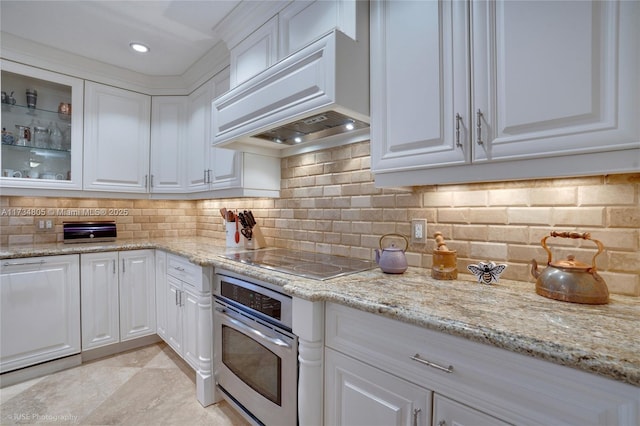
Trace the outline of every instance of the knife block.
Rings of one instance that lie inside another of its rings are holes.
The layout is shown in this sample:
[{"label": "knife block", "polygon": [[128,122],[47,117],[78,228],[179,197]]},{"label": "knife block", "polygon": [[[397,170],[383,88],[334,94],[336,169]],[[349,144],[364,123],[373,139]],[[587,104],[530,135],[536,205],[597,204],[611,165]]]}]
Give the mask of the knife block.
[{"label": "knife block", "polygon": [[256,223],[252,229],[252,237],[250,240],[243,236],[244,240],[244,245],[245,249],[258,249],[266,247],[266,242],[264,238],[258,225]]}]

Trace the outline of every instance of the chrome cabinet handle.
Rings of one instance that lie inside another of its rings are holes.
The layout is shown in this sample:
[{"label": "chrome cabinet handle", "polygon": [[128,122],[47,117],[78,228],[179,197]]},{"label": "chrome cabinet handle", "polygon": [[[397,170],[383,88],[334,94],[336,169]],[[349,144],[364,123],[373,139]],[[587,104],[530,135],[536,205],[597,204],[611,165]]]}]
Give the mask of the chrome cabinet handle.
[{"label": "chrome cabinet handle", "polygon": [[41,265],[46,263],[46,261],[44,260],[38,260],[40,261],[32,262],[6,262],[2,265],[6,267],[12,266],[16,266],[33,265]]},{"label": "chrome cabinet handle", "polygon": [[144,185],[145,189],[148,189],[148,175],[145,175],[145,179],[144,177],[145,180]]},{"label": "chrome cabinet handle", "polygon": [[417,408],[413,410],[413,424],[414,426],[418,426],[418,416],[421,411],[421,409],[419,408]]},{"label": "chrome cabinet handle", "polygon": [[207,175],[207,178],[206,183],[210,183],[212,182],[211,175],[212,170],[211,169],[207,169],[206,171]]},{"label": "chrome cabinet handle", "polygon": [[455,120],[455,125],[456,143],[456,147],[460,148],[462,145],[460,141],[460,122],[462,118],[459,113],[456,113]]},{"label": "chrome cabinet handle", "polygon": [[112,268],[113,274],[116,274],[116,261],[114,260],[112,260]]},{"label": "chrome cabinet handle", "polygon": [[176,289],[175,294],[175,305],[178,306],[178,294],[179,290]]},{"label": "chrome cabinet handle", "polygon": [[154,176],[152,173],[150,176],[150,187],[153,188],[154,186]]},{"label": "chrome cabinet handle", "polygon": [[125,271],[125,259],[122,259],[122,272],[124,275]]},{"label": "chrome cabinet handle", "polygon": [[410,360],[411,359],[425,365],[444,371],[448,373],[453,373],[453,366],[450,365],[447,367],[442,366],[422,358],[420,356],[417,352],[414,356],[410,356]]},{"label": "chrome cabinet handle", "polygon": [[480,109],[478,109],[476,115],[477,113],[477,121],[476,125],[477,127],[477,144],[479,145],[483,145],[481,134],[482,119],[483,115]]},{"label": "chrome cabinet handle", "polygon": [[184,272],[185,270],[184,268],[177,266],[175,266],[174,269],[180,272]]}]

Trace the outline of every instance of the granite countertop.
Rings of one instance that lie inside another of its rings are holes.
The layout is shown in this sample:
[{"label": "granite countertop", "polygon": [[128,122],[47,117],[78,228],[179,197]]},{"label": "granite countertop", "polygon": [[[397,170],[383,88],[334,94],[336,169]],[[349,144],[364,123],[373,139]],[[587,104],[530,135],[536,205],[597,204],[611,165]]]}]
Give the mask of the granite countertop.
[{"label": "granite countertop", "polygon": [[396,275],[384,274],[377,268],[372,270],[323,281],[307,279],[235,262],[222,258],[220,254],[242,250],[224,248],[224,241],[195,237],[191,238],[136,240],[123,240],[111,243],[75,244],[49,244],[14,247],[0,247],[0,259],[118,250],[150,249],[157,248],[185,257],[196,264],[224,269],[281,286],[285,293],[308,300],[334,302],[408,323],[472,340],[596,374],[640,387],[640,298],[612,295],[608,305],[584,305],[556,301],[536,295],[534,283],[503,280],[493,285],[482,285],[473,280],[439,281],[432,278],[428,269],[410,267],[404,274]]}]

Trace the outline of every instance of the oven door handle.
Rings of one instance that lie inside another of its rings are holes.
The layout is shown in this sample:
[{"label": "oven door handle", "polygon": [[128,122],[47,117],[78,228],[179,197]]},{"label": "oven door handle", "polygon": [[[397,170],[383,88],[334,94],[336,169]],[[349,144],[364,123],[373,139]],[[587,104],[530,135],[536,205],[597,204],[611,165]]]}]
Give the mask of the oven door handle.
[{"label": "oven door handle", "polygon": [[261,339],[277,346],[283,347],[291,350],[291,345],[281,339],[269,336],[256,329],[255,329],[241,321],[238,320],[226,314],[226,310],[223,308],[216,307],[215,310],[223,314],[227,320],[240,329]]}]

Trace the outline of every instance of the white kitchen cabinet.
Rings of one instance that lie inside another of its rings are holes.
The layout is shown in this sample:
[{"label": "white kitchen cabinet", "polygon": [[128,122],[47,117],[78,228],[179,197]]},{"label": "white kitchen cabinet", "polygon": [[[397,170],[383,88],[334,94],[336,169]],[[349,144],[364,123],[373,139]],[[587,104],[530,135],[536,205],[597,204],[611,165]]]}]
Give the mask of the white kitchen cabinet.
[{"label": "white kitchen cabinet", "polygon": [[81,255],[82,286],[82,349],[87,350],[154,334],[156,329],[155,271],[153,250],[136,250],[132,251],[90,253]]},{"label": "white kitchen cabinet", "polygon": [[508,426],[508,423],[503,422],[496,418],[464,405],[436,393],[433,398],[433,422],[434,426],[445,426],[449,425],[470,426]]},{"label": "white kitchen cabinet", "polygon": [[[383,372],[396,378],[433,392],[434,398],[433,414],[434,426],[444,419],[446,425],[459,424],[542,424],[567,425],[590,424],[625,425],[639,424],[640,395],[637,387],[549,362],[395,320],[333,303],[327,303],[325,315],[325,348],[328,370],[325,380],[325,411],[328,424],[332,424],[332,414],[341,418],[358,418],[358,405],[349,405],[335,397],[343,383],[366,383],[372,387],[378,385],[392,394],[399,394],[392,385],[385,389]],[[357,402],[366,406],[367,400],[358,395],[365,393],[375,399],[380,390],[365,392],[365,384],[350,385],[349,393],[361,399]],[[337,361],[331,351],[341,352],[351,362]],[[330,377],[337,371],[347,379],[334,380]],[[340,408],[341,412],[336,414],[332,405]]]},{"label": "white kitchen cabinet", "polygon": [[188,122],[187,112],[188,100],[187,96],[156,96],[152,97],[151,116],[150,172],[149,186],[152,193],[182,193],[186,188],[187,156],[191,154],[187,136]]},{"label": "white kitchen cabinet", "polygon": [[[2,148],[0,152],[1,166],[0,183],[6,195],[22,194],[5,189],[18,188],[68,190],[78,190],[82,188],[83,102],[83,80],[5,60],[2,60],[2,93],[13,98],[15,104],[8,99],[2,103]],[[37,95],[33,109],[27,106],[26,90],[35,90]]]},{"label": "white kitchen cabinet", "polygon": [[279,196],[280,182],[280,159],[253,154],[247,154],[240,151],[211,147],[211,103],[215,97],[225,92],[229,86],[229,75],[227,70],[218,74],[210,81],[206,83],[195,91],[189,96],[189,106],[187,182],[187,192],[207,192],[213,197],[264,196]]},{"label": "white kitchen cabinet", "polygon": [[166,258],[165,284],[163,290],[158,285],[158,291],[163,293],[164,306],[160,311],[166,317],[158,320],[166,326],[164,335],[160,335],[196,372],[196,388],[197,398],[204,407],[213,403],[213,366],[212,362],[213,344],[213,321],[211,293],[211,284],[212,268],[204,267],[190,263],[187,259],[171,254],[165,254]]},{"label": "white kitchen cabinet", "polygon": [[260,22],[251,33],[245,36],[246,28],[241,25],[231,26],[236,34],[224,37],[230,46],[231,87],[234,87],[256,75],[293,53],[299,50],[333,30],[337,29],[357,41],[358,19],[366,15],[367,2],[348,0],[295,0],[291,2],[281,2],[284,7],[278,11],[278,4],[271,2],[275,5],[269,10],[264,10],[264,14],[271,11],[275,14],[266,21]]},{"label": "white kitchen cabinet", "polygon": [[134,250],[119,252],[120,265],[119,278],[120,304],[120,340],[125,341],[156,333],[155,285],[154,250]]},{"label": "white kitchen cabinet", "polygon": [[0,369],[2,373],[79,353],[81,349],[80,310],[80,276],[78,255],[53,256],[13,259],[5,259],[0,266],[1,315]]},{"label": "white kitchen cabinet", "polygon": [[326,394],[325,407],[325,424],[347,426],[351,425],[386,426],[421,425],[426,426],[431,424],[431,404],[432,392],[426,389],[330,349],[325,350],[325,387],[333,391]]},{"label": "white kitchen cabinet", "polygon": [[120,192],[147,193],[149,185],[150,119],[151,101],[150,96],[114,87],[87,81],[85,85],[85,93],[84,166],[84,190],[91,190]]},{"label": "white kitchen cabinet", "polygon": [[206,191],[209,189],[210,161],[211,152],[210,143],[211,101],[213,100],[214,82],[208,81],[193,92],[188,97],[189,116],[188,121],[187,162],[187,192],[193,192]]},{"label": "white kitchen cabinet", "polygon": [[278,58],[278,18],[277,15],[270,19],[250,35],[235,46],[230,51],[230,86],[234,87],[266,69],[277,62]]},{"label": "white kitchen cabinet", "polygon": [[101,252],[101,253],[81,254],[81,278],[82,334],[82,349],[86,350],[120,342],[119,322],[118,259],[118,252]]},{"label": "white kitchen cabinet", "polygon": [[167,332],[167,316],[166,311],[167,307],[166,303],[167,299],[167,263],[167,256],[166,252],[159,250],[155,250],[155,278],[156,310],[156,333],[164,340],[166,340]]},{"label": "white kitchen cabinet", "polygon": [[507,1],[435,2],[375,1],[371,3],[372,167],[377,185],[388,186],[513,179],[636,171],[640,166],[640,127],[636,124],[640,110],[639,59],[640,43],[640,6],[637,2]]}]

